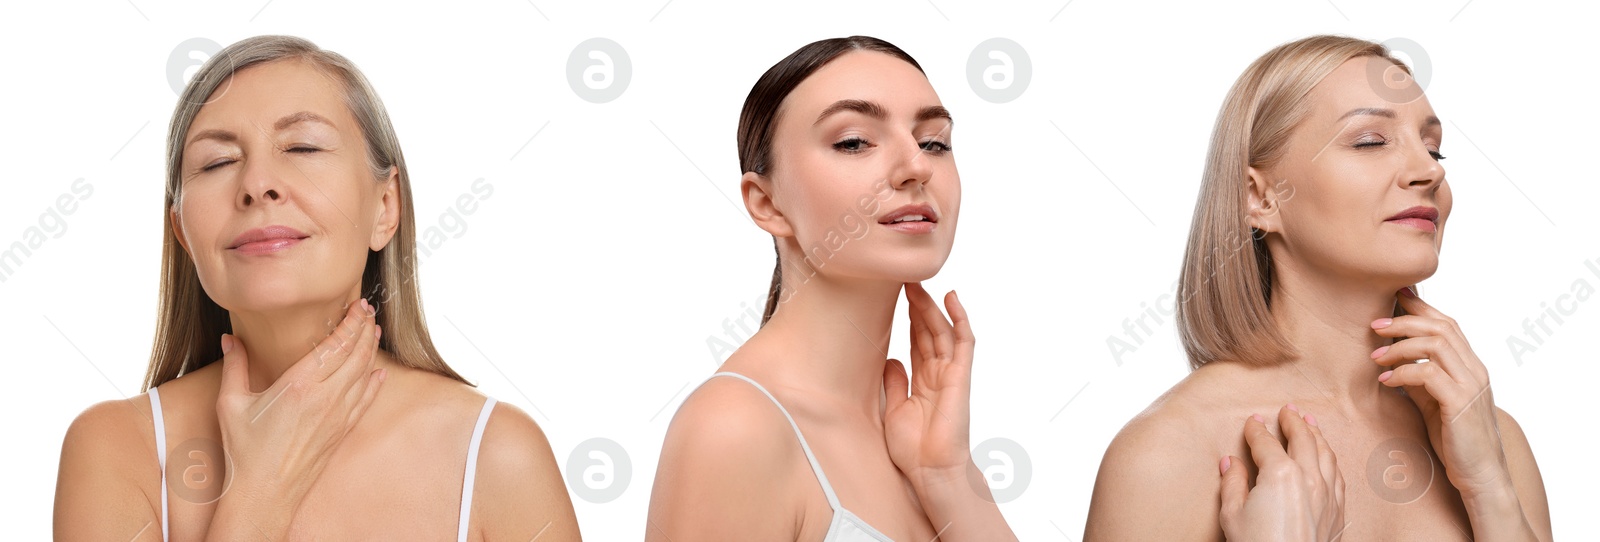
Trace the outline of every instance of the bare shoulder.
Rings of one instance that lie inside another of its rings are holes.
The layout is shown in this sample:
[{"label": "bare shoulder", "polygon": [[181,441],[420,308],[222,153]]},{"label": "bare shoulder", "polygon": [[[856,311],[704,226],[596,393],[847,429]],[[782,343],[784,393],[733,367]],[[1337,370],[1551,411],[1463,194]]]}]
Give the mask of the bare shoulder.
[{"label": "bare shoulder", "polygon": [[1229,419],[1222,398],[1224,378],[1218,378],[1217,371],[1195,371],[1127,423],[1109,445],[1098,471],[1084,540],[1160,539],[1165,540],[1219,540],[1217,517],[1220,476],[1217,464],[1221,457],[1225,426],[1218,421]]},{"label": "bare shoulder", "polygon": [[690,395],[678,410],[669,426],[663,452],[664,461],[669,450],[674,453],[671,459],[692,461],[712,460],[728,468],[752,469],[789,464],[803,455],[790,423],[776,404],[757,388],[734,377],[712,378]]},{"label": "bare shoulder", "polygon": [[770,398],[748,383],[728,376],[710,379],[688,397],[671,420],[662,448],[650,505],[647,540],[727,538],[752,539],[794,538],[798,532],[803,507],[796,484],[800,466],[808,465],[790,423]]},{"label": "bare shoulder", "polygon": [[143,394],[127,399],[110,400],[95,404],[78,415],[66,430],[58,474],[54,515],[55,537],[60,540],[84,540],[126,536],[158,517],[157,506],[152,498],[159,483],[159,472],[148,395]]},{"label": "bare shoulder", "polygon": [[541,428],[531,416],[513,404],[497,400],[485,425],[478,453],[478,463],[474,489],[473,522],[482,539],[504,539],[579,540],[580,536],[574,509],[549,441]]},{"label": "bare shoulder", "polygon": [[80,413],[68,427],[63,444],[63,468],[68,459],[76,460],[93,458],[97,461],[109,461],[114,464],[130,464],[147,459],[154,465],[156,460],[153,420],[149,395],[145,393],[125,399],[109,400],[94,404]]}]

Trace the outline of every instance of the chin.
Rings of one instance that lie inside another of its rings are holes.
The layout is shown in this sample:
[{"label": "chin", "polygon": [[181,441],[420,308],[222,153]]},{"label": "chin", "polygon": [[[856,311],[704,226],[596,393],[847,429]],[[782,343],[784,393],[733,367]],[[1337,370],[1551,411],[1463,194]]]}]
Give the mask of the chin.
[{"label": "chin", "polygon": [[325,292],[304,283],[303,277],[285,277],[280,275],[272,277],[233,279],[218,288],[206,287],[205,291],[218,305],[229,311],[270,312],[336,299],[341,295],[335,288]]},{"label": "chin", "polygon": [[1396,291],[1400,288],[1417,284],[1431,277],[1436,272],[1438,265],[1438,258],[1430,255],[1413,261],[1404,261],[1388,262],[1389,266],[1374,277],[1375,282],[1387,284],[1391,283]]}]

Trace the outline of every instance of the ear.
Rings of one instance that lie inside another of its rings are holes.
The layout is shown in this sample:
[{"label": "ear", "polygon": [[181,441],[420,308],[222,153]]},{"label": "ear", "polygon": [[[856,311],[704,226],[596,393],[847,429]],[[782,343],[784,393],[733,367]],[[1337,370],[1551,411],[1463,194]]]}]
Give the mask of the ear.
[{"label": "ear", "polygon": [[745,206],[753,221],[761,228],[776,238],[794,237],[794,230],[775,202],[772,183],[770,178],[754,172],[745,172],[741,179],[741,191]]},{"label": "ear", "polygon": [[382,250],[392,239],[397,229],[402,212],[402,206],[399,191],[398,168],[391,165],[387,177],[383,180],[379,199],[377,216],[369,243],[369,248],[374,251]]},{"label": "ear", "polygon": [[1246,222],[1249,226],[1263,232],[1282,233],[1281,206],[1293,193],[1293,187],[1287,186],[1287,180],[1272,181],[1266,172],[1250,166],[1247,170],[1246,190],[1247,194]]},{"label": "ear", "polygon": [[192,253],[189,249],[180,218],[177,204],[174,204],[169,210],[169,221],[175,237],[181,248],[193,259]]}]

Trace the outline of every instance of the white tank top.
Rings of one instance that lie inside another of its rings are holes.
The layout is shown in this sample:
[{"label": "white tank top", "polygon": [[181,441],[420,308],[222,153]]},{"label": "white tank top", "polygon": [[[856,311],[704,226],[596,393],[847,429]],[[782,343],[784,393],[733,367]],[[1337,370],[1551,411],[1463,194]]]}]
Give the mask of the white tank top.
[{"label": "white tank top", "polygon": [[[458,541],[466,542],[474,487],[477,459],[484,428],[497,401],[492,397],[486,399],[477,419],[468,449],[467,462],[464,474],[458,521]],[[168,502],[166,474],[166,459],[167,451],[163,412],[157,387],[149,390],[154,426],[158,460],[161,471],[161,518],[162,540],[167,541],[169,536],[168,521]]]}]

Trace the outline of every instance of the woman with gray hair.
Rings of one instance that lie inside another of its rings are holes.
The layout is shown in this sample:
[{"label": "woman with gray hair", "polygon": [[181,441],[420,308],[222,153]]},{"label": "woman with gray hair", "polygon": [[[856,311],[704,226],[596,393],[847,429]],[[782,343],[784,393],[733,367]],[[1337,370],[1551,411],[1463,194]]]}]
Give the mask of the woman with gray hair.
[{"label": "woman with gray hair", "polygon": [[514,539],[573,540],[579,538],[574,512],[546,437],[526,412],[484,396],[440,359],[425,327],[416,280],[415,234],[408,174],[394,129],[378,96],[352,62],[300,38],[262,35],[241,41],[216,53],[187,84],[169,125],[162,274],[156,336],[143,395],[96,404],[73,421],[63,445],[55,508],[55,536],[61,540],[250,539]]}]

